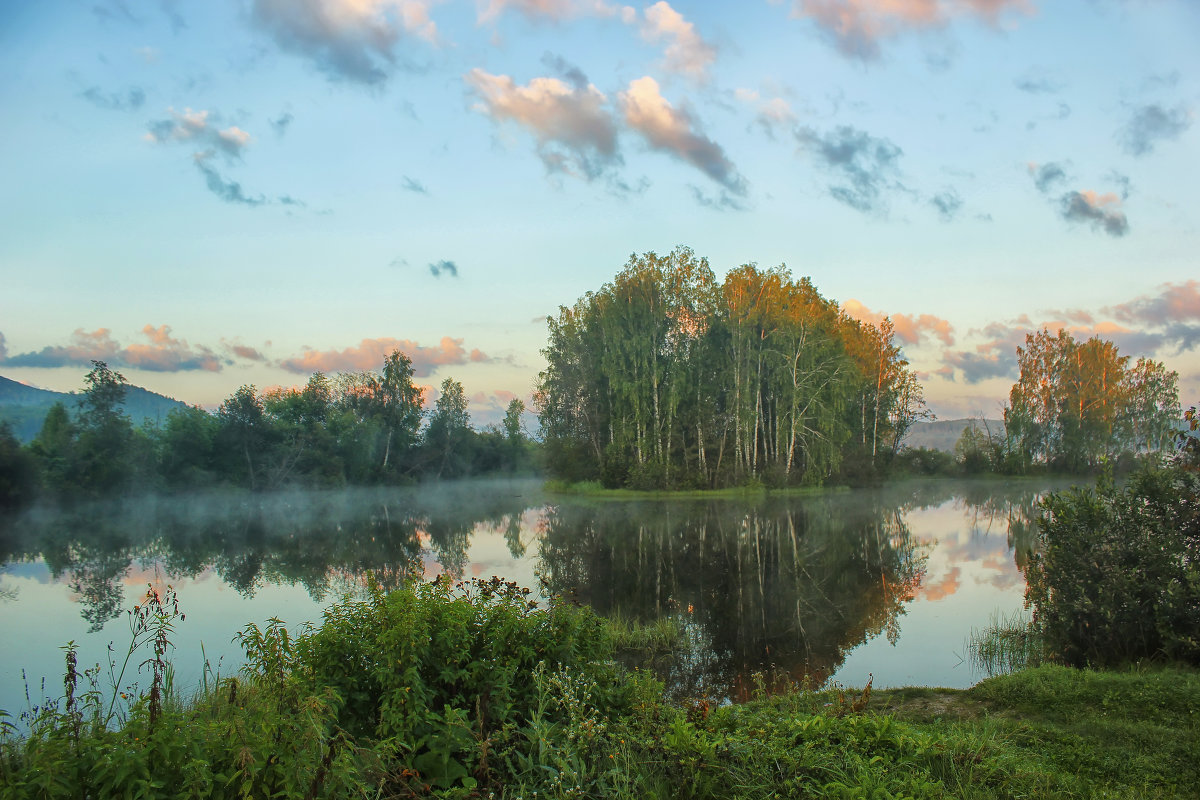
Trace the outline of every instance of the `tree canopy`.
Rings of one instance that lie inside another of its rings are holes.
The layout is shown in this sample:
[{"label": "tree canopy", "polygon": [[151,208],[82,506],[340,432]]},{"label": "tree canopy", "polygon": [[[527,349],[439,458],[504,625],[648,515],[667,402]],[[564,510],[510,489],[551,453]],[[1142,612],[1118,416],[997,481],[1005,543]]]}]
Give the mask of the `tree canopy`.
[{"label": "tree canopy", "polygon": [[724,486],[757,479],[777,485],[821,482],[838,471],[849,457],[870,467],[893,452],[908,424],[925,413],[919,385],[893,341],[890,323],[877,326],[848,318],[834,301],[823,298],[807,278],[794,279],[785,266],[764,270],[750,263],[733,270],[719,284],[707,261],[681,246],[663,258],[652,252],[633,256],[611,282],[550,318],[545,370],[539,376],[535,397],[545,439],[547,467],[557,477],[573,480],[599,478],[605,485],[650,488]]},{"label": "tree canopy", "polygon": [[1016,351],[1021,376],[1011,390],[1005,421],[1010,451],[1021,465],[1041,463],[1070,471],[1090,470],[1126,451],[1141,453],[1172,448],[1181,416],[1176,373],[1166,370],[1162,363],[1141,357],[1131,365],[1129,356],[1121,356],[1115,344],[1095,336],[1080,343],[1064,328],[1055,335],[1046,330],[1027,335],[1025,345]]}]

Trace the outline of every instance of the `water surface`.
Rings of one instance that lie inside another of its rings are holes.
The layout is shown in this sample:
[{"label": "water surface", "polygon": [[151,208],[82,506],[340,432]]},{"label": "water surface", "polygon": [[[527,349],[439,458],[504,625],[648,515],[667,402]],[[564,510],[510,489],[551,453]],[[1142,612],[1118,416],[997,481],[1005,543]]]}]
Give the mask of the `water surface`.
[{"label": "water surface", "polygon": [[677,691],[743,697],[759,672],[775,680],[864,684],[871,675],[876,687],[903,685],[969,686],[979,679],[962,656],[966,636],[996,613],[1011,613],[1023,607],[1025,553],[1032,544],[1036,500],[1048,485],[1029,481],[925,482],[807,496],[700,500],[599,500],[546,495],[537,481],[486,481],[404,489],[158,497],[70,509],[38,509],[0,525],[0,635],[7,646],[0,658],[0,707],[18,713],[47,696],[61,695],[62,645],[71,639],[80,645],[80,666],[108,662],[110,645],[122,660],[130,638],[126,611],[151,587],[174,586],[185,618],[173,633],[178,686],[196,685],[205,661],[227,675],[241,662],[233,637],[245,624],[279,617],[292,626],[319,621],[323,609],[342,598],[360,594],[369,574],[388,588],[446,573],[458,578],[501,576],[549,595],[570,596],[606,614],[644,622],[672,616],[686,628],[689,650],[659,667]]}]

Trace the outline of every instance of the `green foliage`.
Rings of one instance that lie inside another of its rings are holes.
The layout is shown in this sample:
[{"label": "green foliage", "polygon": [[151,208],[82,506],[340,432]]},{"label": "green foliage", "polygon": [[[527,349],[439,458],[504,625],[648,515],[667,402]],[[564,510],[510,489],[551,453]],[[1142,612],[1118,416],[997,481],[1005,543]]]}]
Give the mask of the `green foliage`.
[{"label": "green foliage", "polygon": [[955,444],[954,458],[963,473],[970,474],[997,471],[1001,464],[1002,454],[1002,444],[998,439],[993,437],[985,427],[972,420],[967,425]]},{"label": "green foliage", "polygon": [[96,496],[121,491],[130,484],[134,476],[135,433],[131,422],[121,409],[128,383],[121,374],[108,368],[104,362],[94,360],[93,368],[85,378],[86,387],[79,401],[81,411],[78,421],[78,437],[72,452],[72,480],[82,491]]},{"label": "green foliage", "polygon": [[1034,618],[1051,656],[1071,665],[1114,665],[1145,658],[1166,658],[1200,665],[1200,474],[1177,468],[1144,470],[1131,476],[1123,488],[1103,479],[1096,489],[1077,489],[1047,496],[1039,524],[1041,541],[1028,570],[1027,600],[1035,609]]},{"label": "green foliage", "polygon": [[188,407],[170,412],[158,438],[160,473],[163,483],[170,488],[192,489],[212,485],[218,478],[219,473],[215,456],[216,441],[220,428],[218,418],[197,407]]},{"label": "green foliage", "polygon": [[0,421],[0,511],[4,511],[14,509],[29,502],[35,494],[38,480],[37,466],[33,456],[21,447],[7,422]]},{"label": "green foliage", "polygon": [[719,284],[707,261],[683,246],[662,257],[652,252],[632,256],[613,280],[548,320],[547,367],[540,375],[535,399],[545,436],[548,472],[567,482],[598,479],[608,488],[662,489],[729,487],[756,478],[771,486],[818,485],[837,474],[849,452],[857,452],[873,471],[892,453],[913,421],[927,416],[919,384],[893,341],[890,321],[877,326],[846,317],[836,303],[821,296],[808,278],[794,279],[785,266],[765,270],[749,264],[733,269]]},{"label": "green foliage", "polygon": [[892,470],[896,473],[928,476],[941,475],[951,475],[957,472],[954,456],[944,451],[923,447],[916,448],[906,447],[898,453],[892,463]]},{"label": "green foliage", "polygon": [[464,452],[471,434],[466,398],[461,383],[447,377],[441,384],[440,393],[424,434],[424,446],[427,453],[426,462],[431,473],[438,477],[455,478],[466,473],[469,465]]},{"label": "green foliage", "polygon": [[511,400],[502,426],[479,432],[472,430],[462,385],[449,378],[422,438],[418,430],[423,417],[421,389],[414,384],[411,360],[397,350],[388,356],[380,373],[314,374],[303,388],[273,388],[261,394],[253,385],[242,386],[213,413],[179,404],[162,421],[135,428],[123,409],[128,386],[123,376],[99,361],[87,375],[76,420],[61,403],[49,408],[39,434],[21,456],[0,452],[0,473],[12,465],[13,475],[33,474],[35,482],[14,478],[21,503],[31,500],[38,482],[60,500],[101,497],[132,490],[191,490],[229,484],[261,491],[296,485],[315,487],[407,483],[426,475],[446,478],[497,472],[510,474],[535,470],[540,447],[521,428],[522,401]]},{"label": "green foliage", "polygon": [[1184,413],[1184,429],[1177,433],[1175,461],[1182,467],[1193,470],[1200,470],[1200,413],[1194,405]]},{"label": "green foliage", "polygon": [[1005,412],[1008,457],[1013,467],[1026,468],[1035,463],[1045,463],[1062,470],[1080,472],[1098,468],[1103,462],[1114,460],[1121,451],[1158,452],[1171,447],[1180,413],[1176,373],[1167,371],[1162,364],[1142,357],[1131,367],[1128,356],[1120,356],[1114,343],[1095,337],[1078,343],[1065,328],[1054,337],[1046,330],[1027,335],[1025,347],[1017,348],[1020,376],[1010,393],[1009,406]]},{"label": "green foliage", "polygon": [[315,686],[331,686],[343,700],[338,714],[343,726],[357,735],[369,732],[410,742],[450,734],[456,724],[446,710],[469,716],[472,726],[486,738],[528,716],[533,700],[532,668],[541,661],[595,670],[611,655],[603,624],[590,611],[562,602],[543,609],[528,599],[529,590],[497,579],[455,585],[445,578],[386,595],[375,586],[368,601],[341,603],[327,611],[321,628],[298,639],[296,649],[300,672]]},{"label": "green foliage", "polygon": [[[768,698],[760,678],[751,701],[717,706],[702,698],[667,703],[661,685],[639,673],[622,673],[609,660],[608,625],[586,610],[560,604],[531,609],[523,591],[497,580],[454,587],[442,580],[335,606],[321,629],[293,636],[279,620],[245,629],[246,666],[238,678],[210,675],[194,698],[182,698],[171,685],[166,643],[179,614],[169,594],[149,593],[134,619],[135,638],[152,633],[151,689],[122,698],[119,720],[107,715],[97,667],[80,671],[73,645],[67,644],[63,698],[27,715],[22,734],[0,714],[0,799],[115,797],[162,798],[622,798],[1029,798],[1189,797],[1200,780],[1200,747],[1194,734],[1200,703],[1200,672],[1178,669],[1103,674],[1048,666],[986,681],[969,691],[902,690],[880,693],[790,687]],[[642,644],[674,634],[644,629],[617,637]]]}]

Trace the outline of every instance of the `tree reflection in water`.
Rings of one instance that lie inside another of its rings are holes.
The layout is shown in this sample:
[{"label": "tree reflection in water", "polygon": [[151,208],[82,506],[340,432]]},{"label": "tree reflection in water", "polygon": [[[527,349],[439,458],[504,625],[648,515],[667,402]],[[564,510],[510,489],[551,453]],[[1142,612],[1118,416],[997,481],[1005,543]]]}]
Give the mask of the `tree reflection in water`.
[{"label": "tree reflection in water", "polygon": [[508,525],[537,500],[537,483],[506,483],[395,491],[354,490],[263,495],[244,494],[146,498],[135,501],[81,506],[71,509],[39,509],[0,525],[0,558],[4,563],[43,558],[54,580],[66,582],[76,594],[92,632],[123,612],[123,582],[138,569],[157,569],[166,582],[197,577],[209,570],[246,598],[265,584],[301,585],[317,601],[360,591],[369,572],[384,589],[396,588],[424,570],[425,545],[430,545],[444,571],[461,578],[472,531],[479,524]]},{"label": "tree reflection in water", "polygon": [[[545,583],[541,594],[575,597],[605,615],[646,622],[672,617],[683,630],[689,646],[657,666],[676,693],[740,699],[753,690],[756,671],[778,682],[826,681],[857,645],[880,635],[895,643],[901,617],[924,579],[928,537],[911,532],[909,518],[921,509],[961,508],[970,533],[984,536],[990,557],[1008,557],[987,532],[1005,527],[1021,568],[1036,539],[1036,503],[1045,486],[1022,483],[928,481],[876,490],[833,492],[798,498],[750,496],[736,499],[604,501],[557,497],[548,506],[536,481],[462,483],[402,490],[368,490],[164,497],[62,510],[41,509],[0,525],[0,559],[7,563],[43,558],[54,580],[69,584],[93,632],[123,611],[125,582],[142,582],[139,571],[153,570],[166,582],[195,579],[210,571],[246,598],[266,585],[300,585],[318,603],[359,594],[369,573],[387,590],[439,570],[460,579],[467,570],[536,568]],[[482,530],[494,535],[502,553],[485,562],[470,547]]]},{"label": "tree reflection in water", "polygon": [[559,504],[548,513],[542,556],[553,594],[573,594],[602,613],[645,622],[672,615],[682,624],[693,647],[665,667],[669,682],[681,693],[738,698],[750,692],[753,672],[766,672],[769,680],[800,681],[806,675],[819,684],[834,672],[850,649],[881,632],[893,639],[898,635],[897,620],[923,576],[923,560],[897,506],[883,503],[880,493],[830,494],[805,500],[764,498],[754,501],[608,503],[594,506]]}]

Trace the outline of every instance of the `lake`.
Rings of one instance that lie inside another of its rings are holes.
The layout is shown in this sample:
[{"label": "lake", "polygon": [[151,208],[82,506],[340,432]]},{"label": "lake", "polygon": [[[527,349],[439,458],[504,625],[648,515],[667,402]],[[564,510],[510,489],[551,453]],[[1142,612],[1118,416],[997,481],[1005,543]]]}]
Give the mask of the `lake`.
[{"label": "lake", "polygon": [[459,578],[501,576],[546,595],[572,597],[606,615],[644,622],[672,616],[684,627],[689,647],[659,668],[674,690],[727,698],[745,697],[759,672],[772,681],[835,681],[847,686],[931,685],[966,688],[981,679],[964,657],[969,631],[1023,607],[1025,555],[1034,542],[1037,499],[1052,486],[1044,481],[925,481],[791,497],[759,496],[724,499],[614,500],[545,494],[540,481],[500,480],[389,489],[156,497],[65,510],[40,508],[0,524],[0,638],[0,706],[15,714],[62,693],[63,644],[77,642],[81,668],[124,656],[130,640],[128,612],[150,586],[175,588],[184,615],[173,635],[177,687],[197,686],[206,660],[213,669],[229,675],[240,665],[241,650],[232,639],[245,624],[280,617],[291,627],[320,620],[324,607],[362,592],[369,574],[387,588],[444,574]]}]

